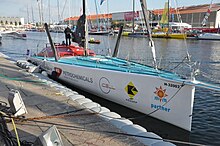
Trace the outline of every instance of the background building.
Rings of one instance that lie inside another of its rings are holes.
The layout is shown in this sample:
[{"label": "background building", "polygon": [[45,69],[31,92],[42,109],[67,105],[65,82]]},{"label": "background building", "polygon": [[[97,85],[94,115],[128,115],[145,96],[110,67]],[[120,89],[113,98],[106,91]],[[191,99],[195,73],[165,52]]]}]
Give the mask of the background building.
[{"label": "background building", "polygon": [[3,26],[15,26],[24,25],[25,23],[24,22],[24,18],[16,17],[0,17],[0,25]]},{"label": "background building", "polygon": [[[212,28],[216,28],[220,27],[220,3],[215,3],[217,4],[213,4],[212,3],[211,8],[209,4],[193,6],[184,7],[180,7],[176,9],[172,8],[170,8],[169,22],[180,22],[180,18],[184,24],[189,24],[193,27],[201,27]],[[108,26],[111,25],[111,27],[116,27],[120,25],[124,25],[126,29],[126,27],[131,27],[133,20],[133,15],[134,17],[135,24],[140,26],[144,23],[142,13],[142,11],[137,11],[133,14],[132,10],[128,12],[119,12],[110,14],[106,14],[92,15],[87,16],[88,21],[91,28],[92,27],[96,28],[99,26],[103,26],[107,24],[108,21]],[[149,19],[151,26],[153,27],[159,24],[164,9],[159,9],[155,10],[152,10],[148,11]],[[76,17],[71,17],[64,20],[66,24],[76,25],[79,18],[78,16],[74,16]],[[204,19],[207,15],[209,15],[206,22],[204,26],[202,26],[202,23]]]},{"label": "background building", "polygon": [[[218,28],[218,24],[220,27],[220,3],[216,3],[211,5],[211,9],[209,4],[193,6],[185,7],[180,7],[176,9],[172,8],[171,10],[170,8],[170,17],[169,21],[172,22],[178,22],[178,14],[179,14],[182,21],[182,22],[190,24],[193,27],[202,27],[202,22],[207,15],[209,15],[205,26],[203,26],[203,27],[210,28]],[[162,13],[163,13],[163,9],[159,9],[157,10],[153,10],[153,14],[152,18],[153,22],[157,23],[160,21]]]}]

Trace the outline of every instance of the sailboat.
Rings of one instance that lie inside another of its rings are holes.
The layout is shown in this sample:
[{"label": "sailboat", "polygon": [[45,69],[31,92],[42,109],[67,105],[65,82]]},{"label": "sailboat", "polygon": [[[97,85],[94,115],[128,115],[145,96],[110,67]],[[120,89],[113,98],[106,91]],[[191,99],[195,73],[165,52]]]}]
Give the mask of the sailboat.
[{"label": "sailboat", "polygon": [[218,33],[204,33],[200,34],[197,36],[195,37],[199,40],[220,40],[220,34]]},{"label": "sailboat", "polygon": [[187,35],[187,34],[180,32],[182,33],[175,33],[171,32],[170,28],[169,19],[170,10],[169,6],[169,0],[168,1],[168,2],[165,3],[165,7],[163,12],[162,17],[160,21],[160,25],[164,26],[163,27],[163,29],[161,29],[152,33],[152,37],[157,38],[164,38],[179,39],[186,39]]},{"label": "sailboat", "polygon": [[[157,67],[157,63],[154,43],[151,36],[151,33],[149,33],[149,45],[152,50],[153,66],[148,66],[123,59],[119,59],[117,56],[118,49],[117,46],[112,56],[97,55],[93,56],[88,55],[87,50],[87,45],[86,41],[87,35],[86,25],[85,0],[83,0],[83,15],[77,20],[83,24],[77,26],[78,37],[76,41],[80,41],[80,45],[86,50],[84,56],[57,57],[56,49],[53,49],[55,57],[30,56],[28,59],[29,62],[40,65],[40,68],[44,70],[52,77],[61,80],[81,89],[96,95],[100,97],[114,102],[153,117],[171,124],[191,132],[192,115],[194,99],[195,87],[197,86],[215,90],[220,90],[220,87],[202,82],[195,79],[195,72],[192,72],[190,77],[186,78],[172,72],[160,69]],[[146,0],[140,0],[144,18],[148,31],[151,32],[150,26],[147,20],[147,15]],[[47,32],[52,47],[54,45],[47,30]]]},{"label": "sailboat", "polygon": [[[109,18],[109,14],[104,15],[104,18],[103,15],[98,15],[98,11],[97,4],[96,0],[94,0],[95,5],[96,9],[96,19],[97,23],[96,21],[97,25],[97,29],[95,30],[91,30],[89,31],[89,35],[109,35],[110,33],[110,32],[108,28],[109,23],[108,25],[107,23],[107,28],[104,29],[106,30],[102,30],[102,27],[100,25],[100,20],[98,19],[105,19],[105,16],[108,20]],[[97,39],[96,43],[98,41]],[[90,42],[94,43],[91,41],[90,41]],[[101,4],[103,3],[102,1]]]},{"label": "sailboat", "polygon": [[[220,31],[219,25],[218,23],[218,29],[217,33],[207,33],[207,32],[200,34],[197,36],[196,37],[197,39],[202,40],[220,40],[220,36],[219,29]],[[209,17],[211,12],[212,2],[214,0],[211,0],[211,2],[208,9],[202,22],[202,27],[206,26],[206,23]]]},{"label": "sailboat", "polygon": [[123,31],[122,36],[137,37],[148,37],[148,32],[142,31],[144,30],[136,31],[135,28],[135,18],[138,17],[139,17],[139,13],[137,12],[135,12],[135,0],[132,0],[133,4],[133,10],[134,11],[125,13],[125,16],[124,16],[126,20],[126,17],[132,18],[132,29],[130,30]]}]

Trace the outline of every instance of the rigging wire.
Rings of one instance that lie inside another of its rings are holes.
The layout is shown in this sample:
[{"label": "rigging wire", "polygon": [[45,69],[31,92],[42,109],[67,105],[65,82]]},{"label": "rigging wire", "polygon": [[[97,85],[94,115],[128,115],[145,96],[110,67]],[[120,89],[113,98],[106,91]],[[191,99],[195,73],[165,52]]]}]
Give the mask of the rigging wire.
[{"label": "rigging wire", "polygon": [[[178,22],[180,22],[182,24],[183,23],[182,20],[178,7],[178,3],[177,0],[174,0],[175,5],[176,9],[176,13]],[[187,57],[188,61],[191,61],[189,53],[188,46],[186,40],[186,38],[184,38],[184,40],[186,52]],[[184,31],[183,25],[182,28],[180,25],[181,32],[185,32]]]}]

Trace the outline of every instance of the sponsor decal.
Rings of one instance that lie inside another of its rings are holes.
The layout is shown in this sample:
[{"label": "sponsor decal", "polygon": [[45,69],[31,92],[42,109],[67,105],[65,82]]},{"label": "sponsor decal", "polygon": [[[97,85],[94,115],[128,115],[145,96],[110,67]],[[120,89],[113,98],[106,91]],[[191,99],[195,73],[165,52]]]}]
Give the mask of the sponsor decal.
[{"label": "sponsor decal", "polygon": [[99,81],[99,86],[102,92],[106,94],[108,94],[111,90],[115,90],[115,88],[111,85],[109,80],[105,77],[102,77]]},{"label": "sponsor decal", "polygon": [[170,112],[171,109],[161,105],[151,104],[151,108],[156,109],[158,109],[166,112]]},{"label": "sponsor decal", "polygon": [[133,100],[135,95],[139,92],[138,91],[137,89],[132,82],[129,82],[127,86],[125,88],[126,93],[127,93],[130,98],[130,100]]},{"label": "sponsor decal", "polygon": [[89,77],[82,75],[80,75],[72,73],[65,71],[63,71],[63,74],[65,78],[78,81],[79,80],[84,81],[89,83],[93,83],[93,79]]},{"label": "sponsor decal", "polygon": [[166,112],[170,112],[172,110],[164,105],[167,103],[167,99],[165,98],[169,95],[166,93],[166,89],[163,89],[161,85],[158,89],[156,86],[156,91],[153,93],[157,96],[154,96],[154,100],[156,101],[160,101],[159,104],[151,104],[151,108],[154,109],[158,109]]},{"label": "sponsor decal", "polygon": [[167,102],[168,101],[164,98],[168,96],[166,93],[166,89],[164,89],[160,86],[158,89],[156,86],[156,91],[154,92],[157,96],[158,97],[157,100],[159,97],[160,103],[163,99],[163,102]]},{"label": "sponsor decal", "polygon": [[56,76],[59,77],[61,75],[62,71],[62,69],[58,68],[55,67],[54,69],[56,73]]}]

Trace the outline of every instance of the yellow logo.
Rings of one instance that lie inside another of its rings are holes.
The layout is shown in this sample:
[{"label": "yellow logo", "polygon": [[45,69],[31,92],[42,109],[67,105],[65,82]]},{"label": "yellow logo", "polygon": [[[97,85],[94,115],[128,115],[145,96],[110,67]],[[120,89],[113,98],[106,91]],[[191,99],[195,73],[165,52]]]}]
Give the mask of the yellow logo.
[{"label": "yellow logo", "polygon": [[135,95],[139,92],[138,91],[132,82],[128,82],[130,83],[125,87],[125,91],[126,91],[131,100],[133,100]]}]

